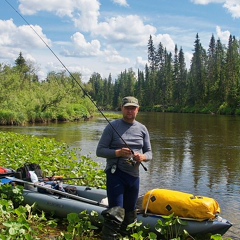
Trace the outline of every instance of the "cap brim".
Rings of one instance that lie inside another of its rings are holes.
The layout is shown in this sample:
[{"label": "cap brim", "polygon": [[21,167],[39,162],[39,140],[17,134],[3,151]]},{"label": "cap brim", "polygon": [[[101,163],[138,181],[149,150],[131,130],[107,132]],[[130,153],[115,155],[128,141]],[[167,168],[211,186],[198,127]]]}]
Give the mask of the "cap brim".
[{"label": "cap brim", "polygon": [[139,107],[139,105],[137,104],[131,103],[127,103],[123,105],[123,107],[130,106]]}]

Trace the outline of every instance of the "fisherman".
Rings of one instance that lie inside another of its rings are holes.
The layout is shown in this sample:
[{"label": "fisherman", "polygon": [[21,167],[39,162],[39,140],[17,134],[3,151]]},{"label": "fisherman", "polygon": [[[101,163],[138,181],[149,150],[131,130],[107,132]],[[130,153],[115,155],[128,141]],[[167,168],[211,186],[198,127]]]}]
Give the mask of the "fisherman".
[{"label": "fisherman", "polygon": [[115,120],[108,124],[104,130],[97,147],[96,154],[97,156],[106,158],[106,166],[105,170],[106,174],[106,182],[108,202],[108,209],[102,212],[104,218],[104,222],[102,232],[102,239],[119,239],[119,232],[122,236],[127,234],[126,230],[127,226],[137,220],[136,207],[139,191],[140,180],[139,177],[139,166],[144,164],[142,162],[148,161],[152,159],[152,152],[149,133],[146,127],[135,119],[139,111],[139,105],[138,101],[134,96],[123,97],[121,110],[122,112],[122,119]]}]

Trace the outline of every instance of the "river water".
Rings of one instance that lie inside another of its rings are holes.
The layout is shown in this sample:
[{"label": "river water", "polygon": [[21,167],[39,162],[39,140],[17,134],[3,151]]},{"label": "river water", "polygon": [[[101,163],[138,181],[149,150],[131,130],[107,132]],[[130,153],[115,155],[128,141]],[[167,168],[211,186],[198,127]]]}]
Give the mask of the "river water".
[{"label": "river water", "polygon": [[[240,239],[240,216],[239,216],[240,204],[240,118],[232,116],[204,115],[196,114],[151,113],[142,113],[140,112],[137,119],[147,126],[150,134],[153,152],[153,161],[144,164],[149,170],[145,171],[141,167],[141,195],[154,188],[166,188],[214,198],[219,202],[221,209],[221,216],[231,221],[233,225],[224,237],[230,237],[233,239]],[[70,147],[75,148],[83,155],[88,155],[96,161],[103,167],[105,166],[105,159],[97,158],[95,154],[96,146],[103,130],[107,123],[105,119],[99,118],[84,122],[41,125],[34,125],[23,127],[0,127],[0,131],[10,131],[18,133],[35,135],[41,137],[47,137],[54,138],[59,141],[67,143]]]}]

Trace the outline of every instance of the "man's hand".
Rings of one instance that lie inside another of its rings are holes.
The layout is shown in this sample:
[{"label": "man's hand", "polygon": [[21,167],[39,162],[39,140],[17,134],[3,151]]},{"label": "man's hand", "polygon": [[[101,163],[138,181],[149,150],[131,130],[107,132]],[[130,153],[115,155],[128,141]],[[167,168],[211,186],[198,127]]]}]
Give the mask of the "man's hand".
[{"label": "man's hand", "polygon": [[124,148],[116,150],[116,157],[124,157],[125,158],[132,157],[132,151],[128,148]]},{"label": "man's hand", "polygon": [[136,153],[133,155],[133,159],[138,162],[142,162],[146,160],[146,156],[144,154]]}]

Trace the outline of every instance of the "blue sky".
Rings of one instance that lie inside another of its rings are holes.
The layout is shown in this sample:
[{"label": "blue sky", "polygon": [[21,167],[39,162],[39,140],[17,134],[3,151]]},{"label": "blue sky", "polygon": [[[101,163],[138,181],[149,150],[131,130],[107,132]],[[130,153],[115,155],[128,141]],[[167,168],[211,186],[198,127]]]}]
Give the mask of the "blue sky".
[{"label": "blue sky", "polygon": [[183,49],[187,65],[189,66],[195,39],[198,32],[203,48],[207,49],[212,34],[224,44],[227,44],[230,33],[239,39],[240,33],[240,0],[60,0],[7,0],[16,10],[10,7],[6,0],[1,0],[0,5],[0,63],[13,65],[21,50],[25,59],[34,66],[40,79],[44,79],[49,71],[59,72],[65,69],[34,32],[17,13],[18,12],[26,19],[50,47],[70,71],[81,73],[84,81],[88,81],[92,73],[96,72],[107,78],[110,72],[114,80],[125,69],[132,68],[136,73],[138,68],[143,70],[147,60],[147,43],[151,34],[156,48],[160,41],[167,50],[173,52],[175,44]]}]

